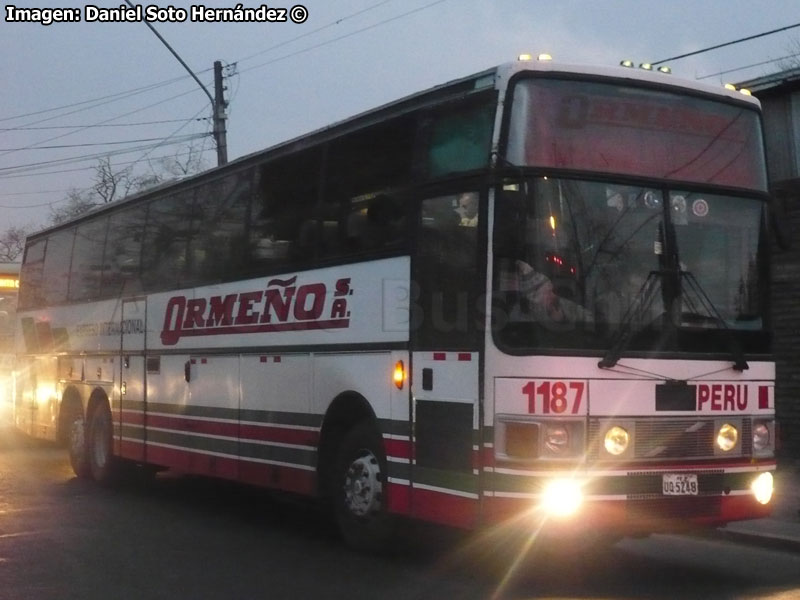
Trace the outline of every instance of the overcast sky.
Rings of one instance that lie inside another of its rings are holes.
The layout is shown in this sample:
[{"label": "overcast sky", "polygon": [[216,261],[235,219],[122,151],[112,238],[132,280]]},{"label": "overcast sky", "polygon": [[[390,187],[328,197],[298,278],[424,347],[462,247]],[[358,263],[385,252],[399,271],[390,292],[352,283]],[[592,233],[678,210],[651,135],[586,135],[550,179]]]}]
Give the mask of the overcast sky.
[{"label": "overcast sky", "polygon": [[[231,160],[425,88],[513,59],[521,52],[549,52],[559,62],[617,65],[621,59],[656,61],[800,22],[799,0],[344,0],[303,0],[308,16],[304,23],[153,23],[156,28],[213,93],[211,68],[216,59],[226,65],[229,106],[228,143]],[[62,202],[69,190],[89,188],[97,155],[114,151],[111,161],[119,169],[135,162],[137,174],[158,167],[157,158],[185,152],[188,143],[203,149],[207,166],[217,163],[213,143],[209,137],[154,147],[159,140],[174,142],[209,132],[210,102],[205,94],[144,23],[56,23],[49,26],[7,22],[6,2],[0,22],[0,199],[0,232],[10,225],[45,225],[50,205]],[[713,74],[800,53],[799,28],[672,62],[673,76],[716,83],[743,80],[779,70],[777,64],[763,64],[721,75]],[[64,7],[84,10],[84,0],[52,2],[14,1],[13,5],[26,8]],[[233,8],[236,4],[210,0],[205,6]],[[277,1],[269,6],[290,9],[294,3]],[[96,6],[119,7],[122,2],[100,2]],[[175,7],[189,8],[190,3],[172,2]],[[245,7],[261,6],[245,0]]]}]

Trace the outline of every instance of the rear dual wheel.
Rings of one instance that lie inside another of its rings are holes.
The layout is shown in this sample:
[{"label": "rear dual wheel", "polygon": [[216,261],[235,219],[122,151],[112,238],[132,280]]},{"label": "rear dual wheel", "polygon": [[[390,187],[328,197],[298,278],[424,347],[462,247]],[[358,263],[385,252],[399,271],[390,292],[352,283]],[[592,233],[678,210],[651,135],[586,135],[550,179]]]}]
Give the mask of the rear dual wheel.
[{"label": "rear dual wheel", "polygon": [[88,468],[92,478],[99,483],[109,483],[115,474],[116,460],[113,454],[112,438],[113,434],[113,427],[110,409],[106,401],[102,401],[95,405],[90,415],[87,431],[86,449]]}]

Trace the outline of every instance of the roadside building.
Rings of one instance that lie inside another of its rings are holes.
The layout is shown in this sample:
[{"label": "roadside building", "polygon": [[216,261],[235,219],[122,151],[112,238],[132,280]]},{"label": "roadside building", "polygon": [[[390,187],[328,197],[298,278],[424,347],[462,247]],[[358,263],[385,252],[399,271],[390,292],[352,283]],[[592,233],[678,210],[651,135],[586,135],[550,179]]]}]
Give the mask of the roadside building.
[{"label": "roadside building", "polygon": [[763,108],[767,158],[771,192],[774,198],[775,222],[776,228],[792,245],[787,249],[774,245],[772,265],[772,306],[777,368],[776,387],[776,414],[781,425],[782,456],[800,458],[800,68],[793,68],[738,84],[750,90],[761,102]]}]

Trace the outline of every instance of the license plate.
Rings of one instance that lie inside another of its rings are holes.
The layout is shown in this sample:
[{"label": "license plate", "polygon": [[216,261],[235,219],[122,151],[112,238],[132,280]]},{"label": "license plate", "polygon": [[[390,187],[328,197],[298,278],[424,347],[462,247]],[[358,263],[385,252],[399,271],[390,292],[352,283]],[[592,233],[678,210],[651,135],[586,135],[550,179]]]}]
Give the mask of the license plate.
[{"label": "license plate", "polygon": [[698,479],[696,474],[663,474],[662,479],[662,490],[664,495],[677,496],[694,495],[698,495]]}]

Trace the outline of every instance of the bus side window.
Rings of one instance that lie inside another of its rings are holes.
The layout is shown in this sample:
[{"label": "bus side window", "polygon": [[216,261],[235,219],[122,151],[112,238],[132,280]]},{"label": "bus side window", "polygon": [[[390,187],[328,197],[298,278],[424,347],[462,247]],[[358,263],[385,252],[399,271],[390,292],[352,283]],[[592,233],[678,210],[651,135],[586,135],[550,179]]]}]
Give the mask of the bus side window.
[{"label": "bus side window", "polygon": [[235,175],[213,181],[198,188],[196,196],[196,224],[193,234],[189,240],[188,280],[195,285],[201,285],[233,280],[240,278],[244,275],[247,246],[247,231],[252,191],[253,170],[248,170]]},{"label": "bus side window", "polygon": [[147,217],[147,208],[135,207],[122,210],[111,215],[103,257],[101,293],[103,297],[109,297],[139,293],[142,289],[140,277],[144,228]]},{"label": "bus side window", "polygon": [[42,286],[43,267],[47,238],[30,243],[26,248],[23,263],[21,267],[21,282],[19,300],[20,306],[26,308],[34,308],[43,304]]},{"label": "bus side window", "polygon": [[156,291],[187,285],[188,244],[196,225],[194,196],[196,190],[183,190],[159,201],[150,203],[143,247],[142,283],[146,291]]},{"label": "bus side window", "polygon": [[421,312],[411,321],[420,323],[417,333],[417,344],[419,349],[471,349],[475,345],[478,302],[476,293],[477,275],[477,218],[468,225],[462,225],[464,215],[459,211],[461,194],[456,194],[423,200],[419,237],[414,272],[414,282],[419,288],[419,301],[415,309]]},{"label": "bus side window", "polygon": [[289,157],[269,163],[261,168],[260,178],[252,211],[252,225],[249,235],[249,263],[246,268],[253,276],[265,272],[275,272],[288,270],[305,265],[316,256],[318,244],[322,233],[317,214],[321,168],[321,148],[312,148]]},{"label": "bus side window", "polygon": [[99,298],[101,291],[101,280],[103,265],[103,255],[107,232],[108,218],[103,218],[96,221],[91,220],[79,225],[76,233],[71,264],[68,296],[70,301],[81,300],[93,300]]},{"label": "bus side window", "polygon": [[42,290],[44,302],[48,305],[60,304],[66,302],[70,267],[73,245],[75,237],[75,227],[53,233],[49,236],[44,261],[42,281]]}]

